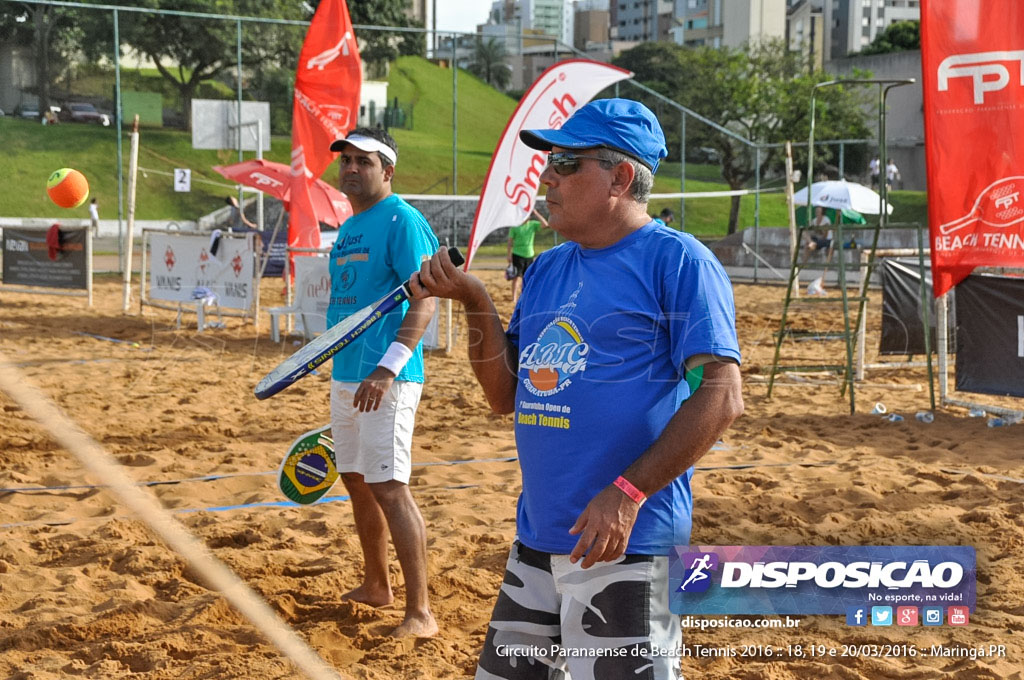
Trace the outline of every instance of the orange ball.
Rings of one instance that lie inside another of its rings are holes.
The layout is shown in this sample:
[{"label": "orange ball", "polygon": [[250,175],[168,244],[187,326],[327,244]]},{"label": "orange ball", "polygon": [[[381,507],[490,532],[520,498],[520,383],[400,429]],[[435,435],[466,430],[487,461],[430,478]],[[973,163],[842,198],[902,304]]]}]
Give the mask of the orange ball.
[{"label": "orange ball", "polygon": [[68,168],[62,168],[52,173],[47,182],[47,192],[51,200],[57,205],[64,208],[75,208],[80,206],[88,199],[89,193],[88,181],[82,173],[76,170]]}]

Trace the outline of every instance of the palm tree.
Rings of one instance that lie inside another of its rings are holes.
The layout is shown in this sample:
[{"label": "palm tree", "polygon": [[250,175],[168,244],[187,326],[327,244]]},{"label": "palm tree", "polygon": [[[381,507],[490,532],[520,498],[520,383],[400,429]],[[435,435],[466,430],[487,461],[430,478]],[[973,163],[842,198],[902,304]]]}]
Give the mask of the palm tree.
[{"label": "palm tree", "polygon": [[511,77],[511,68],[505,61],[507,55],[503,43],[492,37],[486,40],[478,39],[474,51],[473,61],[469,67],[469,71],[487,83],[500,90],[506,89],[510,83]]}]

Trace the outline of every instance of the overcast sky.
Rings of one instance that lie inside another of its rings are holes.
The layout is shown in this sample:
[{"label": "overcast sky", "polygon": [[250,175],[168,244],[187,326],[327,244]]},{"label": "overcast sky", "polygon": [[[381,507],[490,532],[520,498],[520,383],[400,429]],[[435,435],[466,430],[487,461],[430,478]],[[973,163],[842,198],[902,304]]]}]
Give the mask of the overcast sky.
[{"label": "overcast sky", "polygon": [[489,12],[491,4],[490,0],[437,0],[437,31],[448,30],[471,32],[475,32],[477,25],[485,22]]}]

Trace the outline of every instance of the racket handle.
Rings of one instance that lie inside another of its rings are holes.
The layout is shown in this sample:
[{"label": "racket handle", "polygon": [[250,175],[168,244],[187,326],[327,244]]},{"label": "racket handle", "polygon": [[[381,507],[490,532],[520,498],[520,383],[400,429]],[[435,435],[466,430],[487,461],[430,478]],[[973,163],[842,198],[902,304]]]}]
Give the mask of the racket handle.
[{"label": "racket handle", "polygon": [[[458,248],[454,246],[450,246],[447,250],[450,259],[455,267],[459,267],[463,265],[465,261],[464,257]],[[401,285],[407,297],[412,298],[412,292],[409,283],[408,279]]]},{"label": "racket handle", "polygon": [[458,248],[454,246],[448,247],[448,254],[454,266],[459,267],[463,265],[465,261],[464,257]]}]

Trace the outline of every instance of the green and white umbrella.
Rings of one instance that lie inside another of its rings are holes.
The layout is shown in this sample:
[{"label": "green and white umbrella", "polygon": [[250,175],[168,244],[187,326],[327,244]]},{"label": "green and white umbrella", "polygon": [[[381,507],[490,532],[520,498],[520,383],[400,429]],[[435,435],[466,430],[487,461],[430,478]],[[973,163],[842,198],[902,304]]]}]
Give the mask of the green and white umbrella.
[{"label": "green and white umbrella", "polygon": [[[816,182],[811,187],[811,205],[840,210],[846,209],[865,214],[879,214],[881,199],[878,193],[869,188],[857,183],[841,180]],[[794,205],[807,205],[807,186],[794,193]],[[891,214],[893,209],[892,204],[887,204],[887,214]]]}]

